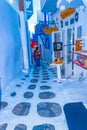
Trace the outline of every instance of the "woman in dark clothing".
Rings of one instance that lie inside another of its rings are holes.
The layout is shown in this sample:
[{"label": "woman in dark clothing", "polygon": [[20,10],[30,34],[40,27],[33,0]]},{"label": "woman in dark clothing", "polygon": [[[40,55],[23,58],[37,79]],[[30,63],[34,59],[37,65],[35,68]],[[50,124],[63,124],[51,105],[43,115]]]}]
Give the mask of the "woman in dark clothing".
[{"label": "woman in dark clothing", "polygon": [[40,58],[41,56],[39,47],[36,47],[35,51],[34,52],[34,60],[36,64],[36,66],[40,66]]}]

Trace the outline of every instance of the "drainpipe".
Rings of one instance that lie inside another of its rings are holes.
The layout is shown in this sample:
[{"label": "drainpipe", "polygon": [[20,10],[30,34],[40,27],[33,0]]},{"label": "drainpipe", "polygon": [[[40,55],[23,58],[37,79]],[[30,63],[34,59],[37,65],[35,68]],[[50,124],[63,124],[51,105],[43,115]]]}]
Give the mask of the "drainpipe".
[{"label": "drainpipe", "polygon": [[29,63],[28,50],[27,38],[26,27],[26,19],[24,9],[24,0],[19,0],[19,9],[20,19],[21,29],[20,27],[21,39],[22,44],[23,56],[23,61],[24,65],[23,66],[23,70],[22,71],[26,73],[28,73],[29,69]]}]

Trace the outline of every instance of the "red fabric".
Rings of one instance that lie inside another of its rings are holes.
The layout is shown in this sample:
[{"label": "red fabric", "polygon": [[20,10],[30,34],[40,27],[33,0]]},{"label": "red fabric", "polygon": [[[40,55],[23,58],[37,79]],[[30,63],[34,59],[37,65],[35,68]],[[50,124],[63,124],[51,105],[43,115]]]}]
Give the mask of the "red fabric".
[{"label": "red fabric", "polygon": [[35,48],[33,47],[38,46],[38,42],[37,41],[33,41],[33,39],[31,43],[31,48]]}]

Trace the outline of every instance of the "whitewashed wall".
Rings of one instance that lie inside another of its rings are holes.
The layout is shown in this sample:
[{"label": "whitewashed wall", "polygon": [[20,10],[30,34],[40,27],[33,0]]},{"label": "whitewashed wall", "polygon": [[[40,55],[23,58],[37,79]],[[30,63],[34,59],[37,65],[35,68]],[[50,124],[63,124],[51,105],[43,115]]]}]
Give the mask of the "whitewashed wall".
[{"label": "whitewashed wall", "polygon": [[12,80],[14,76],[20,72],[22,68],[22,55],[21,40],[20,35],[19,20],[19,16],[17,12],[4,0],[0,0],[0,70],[1,84],[1,88],[6,87],[6,86],[9,82],[10,81]]}]

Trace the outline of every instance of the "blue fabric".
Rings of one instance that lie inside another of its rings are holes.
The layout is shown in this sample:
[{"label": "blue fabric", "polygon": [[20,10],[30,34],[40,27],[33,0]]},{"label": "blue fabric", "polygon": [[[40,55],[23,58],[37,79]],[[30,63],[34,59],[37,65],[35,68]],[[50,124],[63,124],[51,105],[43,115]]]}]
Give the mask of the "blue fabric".
[{"label": "blue fabric", "polygon": [[0,87],[0,104],[1,102],[1,85]]},{"label": "blue fabric", "polygon": [[35,58],[36,66],[40,66],[40,58]]},{"label": "blue fabric", "polygon": [[84,106],[82,102],[78,102],[76,103],[69,103],[64,105],[64,110],[66,118],[68,124],[69,130],[87,130],[87,110]]}]

